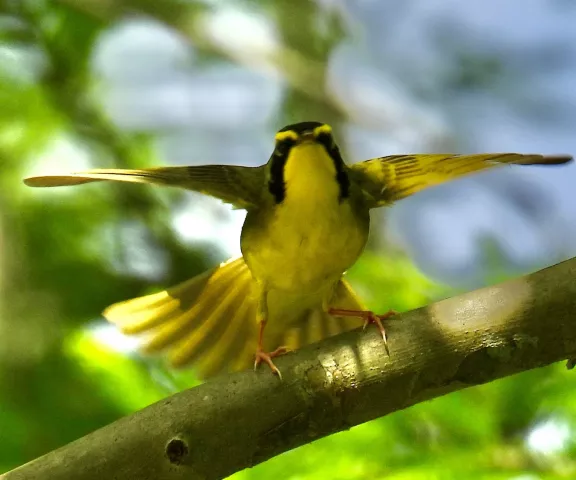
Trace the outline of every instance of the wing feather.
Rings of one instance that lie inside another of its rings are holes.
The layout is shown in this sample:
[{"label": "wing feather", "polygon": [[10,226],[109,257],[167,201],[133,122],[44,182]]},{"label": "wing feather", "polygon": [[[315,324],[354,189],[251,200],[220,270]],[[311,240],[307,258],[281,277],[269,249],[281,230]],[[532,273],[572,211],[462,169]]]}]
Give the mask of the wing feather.
[{"label": "wing feather", "polygon": [[573,157],[565,155],[550,156],[533,154],[501,153],[493,154],[476,154],[468,155],[446,154],[428,154],[396,155],[376,158],[355,164],[350,166],[349,173],[352,181],[360,187],[366,195],[370,208],[383,206],[411,195],[427,188],[441,184],[472,173],[511,164],[522,165],[560,165],[571,161]]},{"label": "wing feather", "polygon": [[263,166],[257,167],[248,167],[228,165],[206,165],[202,166],[162,167],[143,169],[95,169],[62,175],[52,175],[29,177],[24,180],[25,184],[32,187],[50,187],[69,186],[101,181],[111,181],[167,185],[191,190],[215,197],[239,208],[248,208],[259,203],[265,179],[265,170]]}]

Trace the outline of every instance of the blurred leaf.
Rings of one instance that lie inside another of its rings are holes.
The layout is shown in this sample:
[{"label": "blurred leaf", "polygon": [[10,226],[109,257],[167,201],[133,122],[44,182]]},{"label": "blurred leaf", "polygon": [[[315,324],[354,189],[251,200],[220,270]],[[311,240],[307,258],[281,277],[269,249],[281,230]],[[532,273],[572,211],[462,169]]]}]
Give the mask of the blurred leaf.
[{"label": "blurred leaf", "polygon": [[392,252],[381,254],[377,254],[371,251],[366,251],[349,271],[347,277],[353,285],[362,299],[374,310],[383,312],[392,309],[400,312],[424,306],[434,299],[447,295],[450,290],[446,287],[442,287],[425,277],[417,268],[404,254]]},{"label": "blurred leaf", "polygon": [[153,382],[149,371],[145,366],[124,355],[111,351],[96,341],[89,331],[83,330],[71,335],[66,340],[65,351],[70,357],[71,361],[78,364],[86,378],[90,379],[94,387],[106,403],[114,403],[126,414],[140,409],[165,397],[167,392]]}]

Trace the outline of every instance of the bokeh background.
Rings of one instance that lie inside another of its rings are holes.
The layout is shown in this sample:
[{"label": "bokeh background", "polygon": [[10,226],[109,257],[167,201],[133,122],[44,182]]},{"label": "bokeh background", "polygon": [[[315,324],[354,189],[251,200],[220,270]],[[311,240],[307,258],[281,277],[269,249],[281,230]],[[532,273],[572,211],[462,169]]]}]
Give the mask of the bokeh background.
[{"label": "bokeh background", "polygon": [[[392,153],[509,151],[576,154],[576,4],[568,0],[477,1],[435,0],[163,0],[0,0],[0,472],[4,472],[196,382],[193,371],[167,371],[161,359],[140,357],[135,339],[127,339],[105,324],[99,313],[111,303],[173,285],[238,252],[243,213],[192,193],[134,185],[97,184],[75,188],[38,190],[22,186],[23,176],[96,167],[135,167],[213,163],[257,165],[268,161],[274,130],[301,119],[331,122],[347,158],[354,161]],[[560,364],[437,399],[317,442],[235,475],[234,480],[285,479],[552,479],[576,477],[576,376]],[[530,272],[576,254],[576,165],[563,168],[510,168],[468,178],[417,195],[375,215],[369,249],[349,276],[372,308],[406,310],[466,290]]]}]

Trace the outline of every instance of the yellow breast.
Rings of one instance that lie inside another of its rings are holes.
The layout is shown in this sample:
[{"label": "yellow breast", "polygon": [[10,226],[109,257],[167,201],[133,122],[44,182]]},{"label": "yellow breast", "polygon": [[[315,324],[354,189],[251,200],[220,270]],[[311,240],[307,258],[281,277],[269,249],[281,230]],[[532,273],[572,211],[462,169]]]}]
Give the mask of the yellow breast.
[{"label": "yellow breast", "polygon": [[336,179],[336,170],[333,161],[327,153],[322,145],[310,142],[293,147],[284,167],[284,179],[286,186],[286,198],[282,205],[286,208],[297,210],[304,208],[313,209],[315,204],[321,203],[328,206],[333,204],[338,200],[340,189]]},{"label": "yellow breast", "polygon": [[352,265],[361,253],[367,239],[368,225],[357,219],[349,201],[340,199],[340,187],[336,180],[336,171],[334,163],[323,147],[315,143],[304,143],[293,148],[287,160],[284,171],[286,193],[283,202],[275,206],[272,214],[264,216],[266,225],[255,225],[253,236],[250,232],[243,232],[243,239],[248,248],[243,248],[247,263],[256,279],[267,284],[271,289],[312,294],[337,281],[346,269]]}]

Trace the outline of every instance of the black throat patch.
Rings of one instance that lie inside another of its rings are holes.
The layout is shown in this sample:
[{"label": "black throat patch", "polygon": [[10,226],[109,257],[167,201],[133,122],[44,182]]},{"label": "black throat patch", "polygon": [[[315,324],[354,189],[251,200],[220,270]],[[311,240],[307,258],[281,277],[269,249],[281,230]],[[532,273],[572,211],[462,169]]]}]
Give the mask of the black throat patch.
[{"label": "black throat patch", "polygon": [[339,202],[349,197],[350,183],[346,168],[338,147],[332,139],[331,135],[326,134],[322,134],[317,137],[317,142],[323,145],[331,159],[333,160],[336,172],[336,180],[339,186]]},{"label": "black throat patch", "polygon": [[269,191],[273,196],[277,204],[282,203],[285,197],[286,191],[286,186],[284,176],[284,168],[287,161],[290,150],[294,144],[294,142],[285,141],[277,145],[270,159],[270,178],[268,184]]}]

